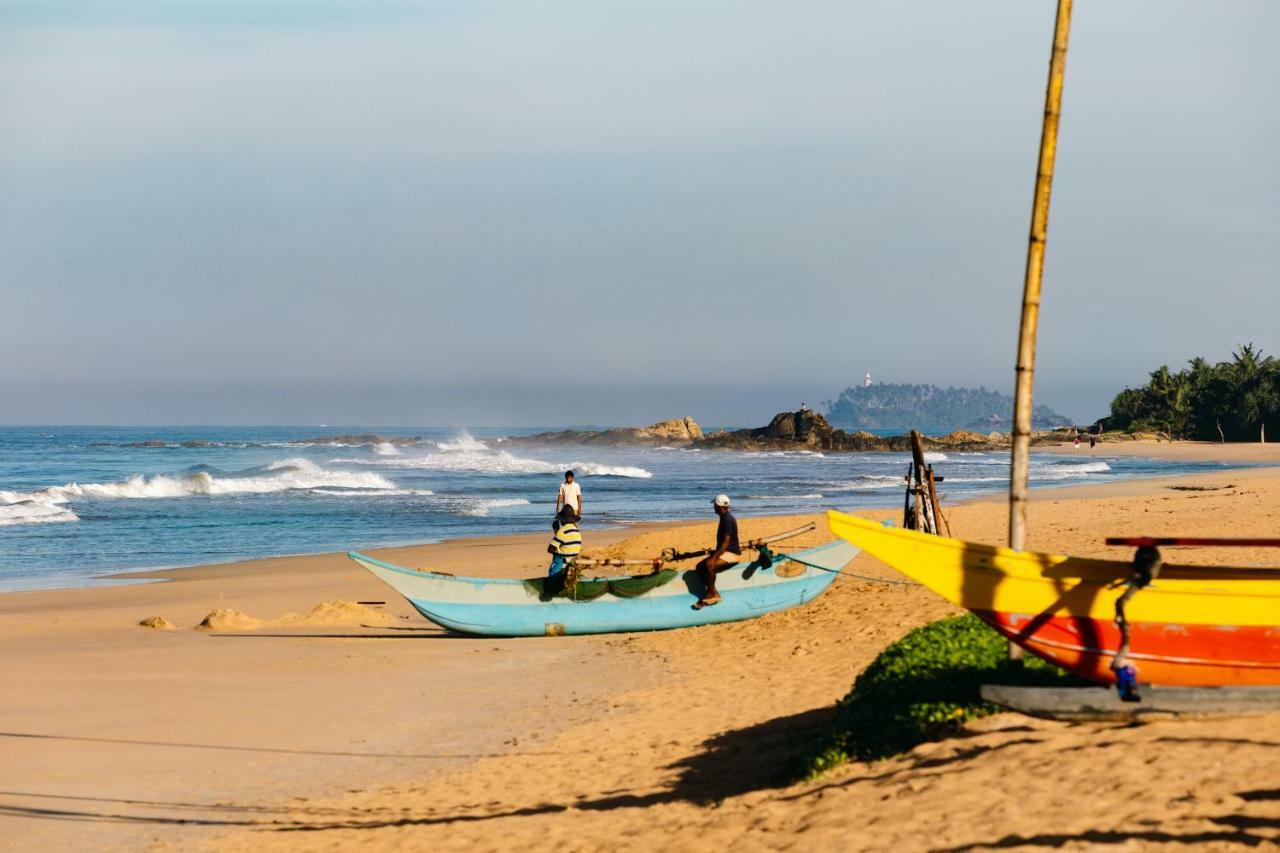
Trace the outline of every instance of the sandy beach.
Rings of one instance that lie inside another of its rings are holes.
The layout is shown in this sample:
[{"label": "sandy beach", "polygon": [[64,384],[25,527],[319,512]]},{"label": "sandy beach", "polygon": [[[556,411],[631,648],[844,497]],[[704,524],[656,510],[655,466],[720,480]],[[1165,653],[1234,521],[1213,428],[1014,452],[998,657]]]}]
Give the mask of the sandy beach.
[{"label": "sandy beach", "polygon": [[[1154,722],[1138,727],[1051,723],[1007,713],[979,721],[960,736],[873,765],[852,763],[809,783],[787,784],[779,771],[824,722],[857,675],[893,639],[955,609],[923,588],[842,577],[815,603],[753,621],[652,634],[500,640],[452,637],[418,617],[402,600],[339,554],[271,559],[154,573],[166,583],[0,595],[0,682],[9,687],[0,720],[0,849],[216,850],[461,849],[928,849],[1251,848],[1280,842],[1280,717]],[[1030,546],[1038,550],[1123,557],[1102,540],[1113,534],[1274,535],[1280,515],[1280,469],[1280,446],[1106,444],[1105,454],[1174,455],[1257,467],[1096,487],[1036,491],[1032,506]],[[385,560],[461,573],[516,577],[542,570],[544,535],[455,541],[374,552]],[[588,531],[588,549],[624,557],[709,544],[713,523]],[[955,536],[1000,544],[1005,534],[1005,504],[992,500],[943,507]],[[1259,549],[1179,553],[1181,562],[1275,564],[1277,555]],[[794,527],[799,517],[739,518],[745,537]],[[885,582],[901,580],[892,570],[863,555],[848,570]],[[245,613],[222,615],[213,629],[194,630],[211,610]],[[174,629],[141,628],[139,620],[162,616]],[[828,540],[824,524],[794,547]],[[901,509],[861,514],[895,519]]]}]

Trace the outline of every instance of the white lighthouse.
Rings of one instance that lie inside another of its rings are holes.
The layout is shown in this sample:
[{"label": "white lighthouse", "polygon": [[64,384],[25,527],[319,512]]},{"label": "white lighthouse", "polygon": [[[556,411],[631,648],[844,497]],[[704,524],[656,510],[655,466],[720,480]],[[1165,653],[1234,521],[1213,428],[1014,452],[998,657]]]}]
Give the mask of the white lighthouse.
[{"label": "white lighthouse", "polygon": [[872,376],[870,372],[868,372],[865,377],[864,382],[864,387],[869,387],[873,384],[872,380]]}]

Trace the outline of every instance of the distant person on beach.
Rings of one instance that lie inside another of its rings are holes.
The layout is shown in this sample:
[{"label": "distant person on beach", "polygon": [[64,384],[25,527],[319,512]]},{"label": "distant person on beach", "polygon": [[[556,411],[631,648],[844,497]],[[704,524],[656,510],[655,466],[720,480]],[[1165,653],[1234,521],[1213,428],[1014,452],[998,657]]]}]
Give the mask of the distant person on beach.
[{"label": "distant person on beach", "polygon": [[1081,439],[1078,433],[1075,436],[1073,445],[1076,452],[1079,450],[1081,443]]},{"label": "distant person on beach", "polygon": [[1089,434],[1089,446],[1091,451],[1094,449],[1097,441],[1097,436],[1093,434]]},{"label": "distant person on beach", "polygon": [[705,584],[705,590],[701,598],[692,606],[696,610],[717,604],[722,600],[716,589],[715,581],[717,572],[737,563],[742,559],[740,550],[737,521],[730,512],[730,501],[727,495],[719,494],[713,501],[713,507],[719,518],[715,544],[713,552],[696,566],[696,570]]},{"label": "distant person on beach", "polygon": [[575,473],[571,470],[564,473],[564,481],[560,486],[556,503],[556,511],[558,516],[565,507],[571,508],[575,515],[575,521],[580,520],[582,509],[581,486],[575,482]]},{"label": "distant person on beach", "polygon": [[576,522],[576,517],[572,508],[566,505],[559,510],[557,517],[553,524],[554,535],[547,548],[552,557],[547,574],[548,578],[554,578],[562,574],[570,561],[577,558],[582,548],[582,536]]}]

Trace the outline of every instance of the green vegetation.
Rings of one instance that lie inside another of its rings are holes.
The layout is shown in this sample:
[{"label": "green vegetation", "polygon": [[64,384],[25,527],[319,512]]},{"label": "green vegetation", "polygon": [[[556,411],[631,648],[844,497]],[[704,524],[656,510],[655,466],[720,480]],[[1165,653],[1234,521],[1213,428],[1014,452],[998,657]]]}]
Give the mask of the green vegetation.
[{"label": "green vegetation", "polygon": [[884,650],[856,680],[850,693],[839,701],[829,729],[804,759],[803,775],[819,774],[850,760],[868,761],[892,756],[924,742],[944,738],[956,732],[967,721],[1000,711],[998,707],[980,699],[979,688],[982,683],[1045,685],[1084,683],[1046,662],[1030,656],[1019,666],[1008,661],[1006,640],[971,614],[944,619],[914,630]]},{"label": "green vegetation", "polygon": [[[880,383],[871,385],[846,388],[835,400],[825,403],[831,425],[848,429],[899,430],[919,429],[933,436],[958,430],[985,432],[1008,431],[1011,427],[1013,400],[1011,396],[982,388],[974,389],[921,385]],[[1039,430],[1071,425],[1070,421],[1045,406],[1037,406],[1034,411],[1033,425]]]},{"label": "green vegetation", "polygon": [[1111,405],[1111,415],[1100,422],[1106,430],[1161,432],[1171,438],[1219,441],[1251,441],[1264,439],[1266,424],[1280,422],[1280,362],[1264,355],[1250,343],[1232,354],[1232,360],[1211,365],[1201,357],[1193,358],[1181,372],[1171,373],[1166,365],[1151,373],[1149,382],[1141,388],[1126,389],[1116,396]]}]

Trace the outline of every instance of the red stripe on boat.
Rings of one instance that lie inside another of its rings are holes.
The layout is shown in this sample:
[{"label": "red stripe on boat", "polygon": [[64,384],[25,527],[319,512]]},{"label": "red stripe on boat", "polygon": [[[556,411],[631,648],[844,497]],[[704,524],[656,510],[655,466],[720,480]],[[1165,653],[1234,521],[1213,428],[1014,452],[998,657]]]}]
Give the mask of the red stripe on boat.
[{"label": "red stripe on boat", "polygon": [[[1130,627],[1130,661],[1137,667],[1139,680],[1145,683],[1194,686],[1256,685],[1280,685],[1280,626],[1231,626],[1131,622]],[[1021,647],[1084,678],[1110,684],[1115,679],[1109,668],[1119,641],[1119,632],[1113,621],[1073,616],[1047,617],[974,610],[978,617]]]}]

